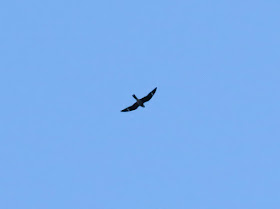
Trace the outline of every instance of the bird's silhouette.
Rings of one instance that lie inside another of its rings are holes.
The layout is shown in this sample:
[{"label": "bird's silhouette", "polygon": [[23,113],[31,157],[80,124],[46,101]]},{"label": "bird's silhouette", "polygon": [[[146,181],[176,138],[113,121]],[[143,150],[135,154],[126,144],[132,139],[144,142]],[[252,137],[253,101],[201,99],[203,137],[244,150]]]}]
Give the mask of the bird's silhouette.
[{"label": "bird's silhouette", "polygon": [[136,94],[131,95],[136,99],[136,101],[133,105],[122,110],[120,111],[122,112],[126,112],[134,110],[138,108],[139,106],[144,107],[145,107],[144,104],[144,103],[148,101],[152,98],[155,93],[157,89],[157,86],[155,89],[151,91],[148,95],[140,99],[139,99],[134,95]]}]

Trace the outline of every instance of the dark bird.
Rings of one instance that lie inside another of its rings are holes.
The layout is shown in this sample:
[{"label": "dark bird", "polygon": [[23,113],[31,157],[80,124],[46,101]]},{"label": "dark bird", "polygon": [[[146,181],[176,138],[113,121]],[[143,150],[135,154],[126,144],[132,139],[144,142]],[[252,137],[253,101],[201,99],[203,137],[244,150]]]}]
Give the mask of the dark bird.
[{"label": "dark bird", "polygon": [[144,104],[144,103],[148,101],[152,98],[155,93],[157,89],[157,87],[153,90],[146,96],[141,99],[139,99],[134,95],[136,94],[131,95],[136,99],[136,101],[133,105],[122,110],[120,111],[122,112],[126,112],[134,110],[138,108],[139,106],[144,107],[145,107]]}]

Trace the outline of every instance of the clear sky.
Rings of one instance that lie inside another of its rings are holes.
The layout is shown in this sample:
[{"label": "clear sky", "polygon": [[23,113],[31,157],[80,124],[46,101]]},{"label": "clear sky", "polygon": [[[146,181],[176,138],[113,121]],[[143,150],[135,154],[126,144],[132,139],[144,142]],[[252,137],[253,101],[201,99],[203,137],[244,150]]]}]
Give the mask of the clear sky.
[{"label": "clear sky", "polygon": [[[0,8],[0,157],[0,209],[205,209],[249,209],[280,209],[280,128],[280,1],[239,0],[231,1],[206,0],[202,1],[189,0],[159,1],[97,1],[83,0],[79,1],[53,0],[44,1],[26,0],[2,1]],[[125,114],[119,111],[135,102],[132,94],[142,97],[158,86],[156,94],[146,106]]]}]

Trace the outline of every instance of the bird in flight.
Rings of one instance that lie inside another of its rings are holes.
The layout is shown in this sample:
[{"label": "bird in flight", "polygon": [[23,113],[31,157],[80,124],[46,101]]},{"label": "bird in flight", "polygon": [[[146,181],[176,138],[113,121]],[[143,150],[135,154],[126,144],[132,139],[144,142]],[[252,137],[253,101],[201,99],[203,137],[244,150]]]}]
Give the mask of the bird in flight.
[{"label": "bird in flight", "polygon": [[155,89],[151,91],[148,95],[140,99],[139,99],[134,95],[136,94],[131,95],[136,99],[136,101],[133,105],[122,110],[120,111],[122,112],[126,112],[134,110],[138,108],[139,106],[144,107],[145,107],[144,104],[144,103],[148,101],[152,98],[155,93],[157,89],[157,86]]}]

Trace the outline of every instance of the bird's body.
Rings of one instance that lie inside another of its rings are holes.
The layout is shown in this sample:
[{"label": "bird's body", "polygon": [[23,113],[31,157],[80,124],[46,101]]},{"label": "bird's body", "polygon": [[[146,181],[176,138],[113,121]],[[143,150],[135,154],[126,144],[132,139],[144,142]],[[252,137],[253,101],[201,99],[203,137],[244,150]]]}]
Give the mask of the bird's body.
[{"label": "bird's body", "polygon": [[144,107],[145,107],[144,104],[145,103],[140,100],[142,99],[138,99],[135,94],[131,95],[136,99],[138,105]]},{"label": "bird's body", "polygon": [[120,111],[122,112],[126,112],[131,111],[136,109],[140,106],[144,108],[144,106],[145,108],[144,103],[148,101],[152,98],[155,93],[157,89],[156,87],[154,90],[150,92],[147,96],[140,99],[137,98],[135,94],[131,95],[136,99],[136,102],[131,106]]}]

